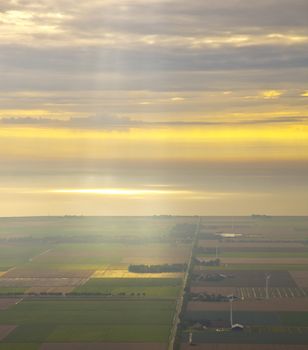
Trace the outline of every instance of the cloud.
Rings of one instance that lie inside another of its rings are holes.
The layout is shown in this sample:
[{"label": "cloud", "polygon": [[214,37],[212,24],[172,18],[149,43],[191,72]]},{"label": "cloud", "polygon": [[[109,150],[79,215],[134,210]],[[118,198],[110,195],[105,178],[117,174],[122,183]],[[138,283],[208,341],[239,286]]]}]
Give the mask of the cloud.
[{"label": "cloud", "polygon": [[274,90],[266,90],[261,92],[261,96],[265,99],[276,99],[280,97],[284,94],[284,91]]},{"label": "cloud", "polygon": [[143,128],[165,126],[171,127],[208,126],[228,126],[274,124],[296,124],[306,123],[308,120],[308,116],[288,116],[270,117],[259,119],[243,119],[239,118],[231,121],[219,120],[211,120],[189,121],[176,120],[172,121],[146,121],[114,116],[93,116],[91,117],[80,118],[78,117],[65,120],[61,120],[46,118],[23,117],[17,118],[4,118],[0,119],[0,125],[13,126],[29,126],[42,127],[63,128],[90,129],[118,129]]}]

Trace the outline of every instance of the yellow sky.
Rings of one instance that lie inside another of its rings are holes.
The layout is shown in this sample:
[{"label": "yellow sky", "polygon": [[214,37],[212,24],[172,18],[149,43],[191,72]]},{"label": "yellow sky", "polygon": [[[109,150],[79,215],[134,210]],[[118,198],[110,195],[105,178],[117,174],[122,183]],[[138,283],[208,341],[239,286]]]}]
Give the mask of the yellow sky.
[{"label": "yellow sky", "polygon": [[216,126],[209,126],[189,127],[181,126],[153,128],[149,127],[132,128],[127,130],[88,130],[30,127],[8,127],[0,129],[0,155],[4,158],[17,157],[25,157],[29,159],[70,158],[117,159],[121,160],[128,159],[194,159],[198,160],[207,159],[232,159],[236,160],[249,159],[255,160],[274,159],[297,159],[308,160],[308,125],[298,125],[284,125]]}]

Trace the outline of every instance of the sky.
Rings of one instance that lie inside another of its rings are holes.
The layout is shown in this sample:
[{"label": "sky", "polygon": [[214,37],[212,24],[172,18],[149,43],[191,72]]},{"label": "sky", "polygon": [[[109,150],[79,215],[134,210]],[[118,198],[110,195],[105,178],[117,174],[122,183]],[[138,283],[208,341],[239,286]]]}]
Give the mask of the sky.
[{"label": "sky", "polygon": [[308,0],[195,0],[191,1],[177,0],[0,0],[0,216],[59,215],[245,215],[257,214],[280,215],[308,215]]}]

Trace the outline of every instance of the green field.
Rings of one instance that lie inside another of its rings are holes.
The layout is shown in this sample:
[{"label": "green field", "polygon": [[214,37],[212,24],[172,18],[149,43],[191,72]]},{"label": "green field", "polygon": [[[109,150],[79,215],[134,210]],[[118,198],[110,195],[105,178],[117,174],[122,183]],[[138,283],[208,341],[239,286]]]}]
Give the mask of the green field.
[{"label": "green field", "polygon": [[8,342],[35,343],[47,341],[55,342],[60,341],[66,342],[81,341],[126,341],[163,342],[167,340],[176,303],[168,301],[156,302],[142,301],[101,301],[75,300],[53,301],[33,300],[31,301],[24,301],[0,313],[0,324],[15,324],[19,326],[4,340]]},{"label": "green field", "polygon": [[34,244],[17,242],[12,243],[10,242],[2,242],[0,245],[0,271],[5,271],[17,265],[23,264],[29,262],[31,258],[32,258],[43,252],[47,249],[48,245],[47,244],[37,243]]},{"label": "green field", "polygon": [[66,240],[79,240],[85,237],[98,240],[103,238],[105,239],[117,237],[124,239],[131,238],[147,239],[150,240],[154,238],[164,237],[176,223],[185,222],[194,222],[195,218],[183,217],[89,217],[67,216],[65,217],[34,217],[12,218],[4,218],[0,219],[0,238],[6,238],[10,239],[15,238],[44,239],[48,238],[53,241]]},{"label": "green field", "polygon": [[118,295],[123,293],[127,296],[141,294],[146,297],[163,298],[176,298],[179,292],[181,284],[181,280],[177,279],[147,279],[118,278],[114,279],[98,278],[93,278],[88,281],[85,285],[78,287],[74,290],[74,293],[100,293],[104,294],[109,293],[113,295]]},{"label": "green field", "polygon": [[0,344],[0,350],[39,350],[40,344],[28,343],[18,343],[16,344],[12,343],[2,342]]},{"label": "green field", "polygon": [[25,287],[0,287],[0,295],[9,294],[23,294],[29,288]]}]

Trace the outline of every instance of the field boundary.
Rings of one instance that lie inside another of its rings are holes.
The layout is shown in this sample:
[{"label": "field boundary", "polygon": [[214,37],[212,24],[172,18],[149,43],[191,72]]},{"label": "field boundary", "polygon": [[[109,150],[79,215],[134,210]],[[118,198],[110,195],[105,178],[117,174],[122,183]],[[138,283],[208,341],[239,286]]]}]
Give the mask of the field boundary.
[{"label": "field boundary", "polygon": [[190,275],[193,269],[193,261],[195,249],[198,243],[199,233],[201,221],[201,217],[198,217],[198,221],[196,227],[192,244],[191,252],[185,276],[184,277],[183,286],[177,302],[175,316],[174,314],[173,324],[171,330],[167,350],[174,350],[178,349],[179,345],[177,342],[178,327],[180,323],[180,316],[184,305],[186,289],[188,285]]}]

